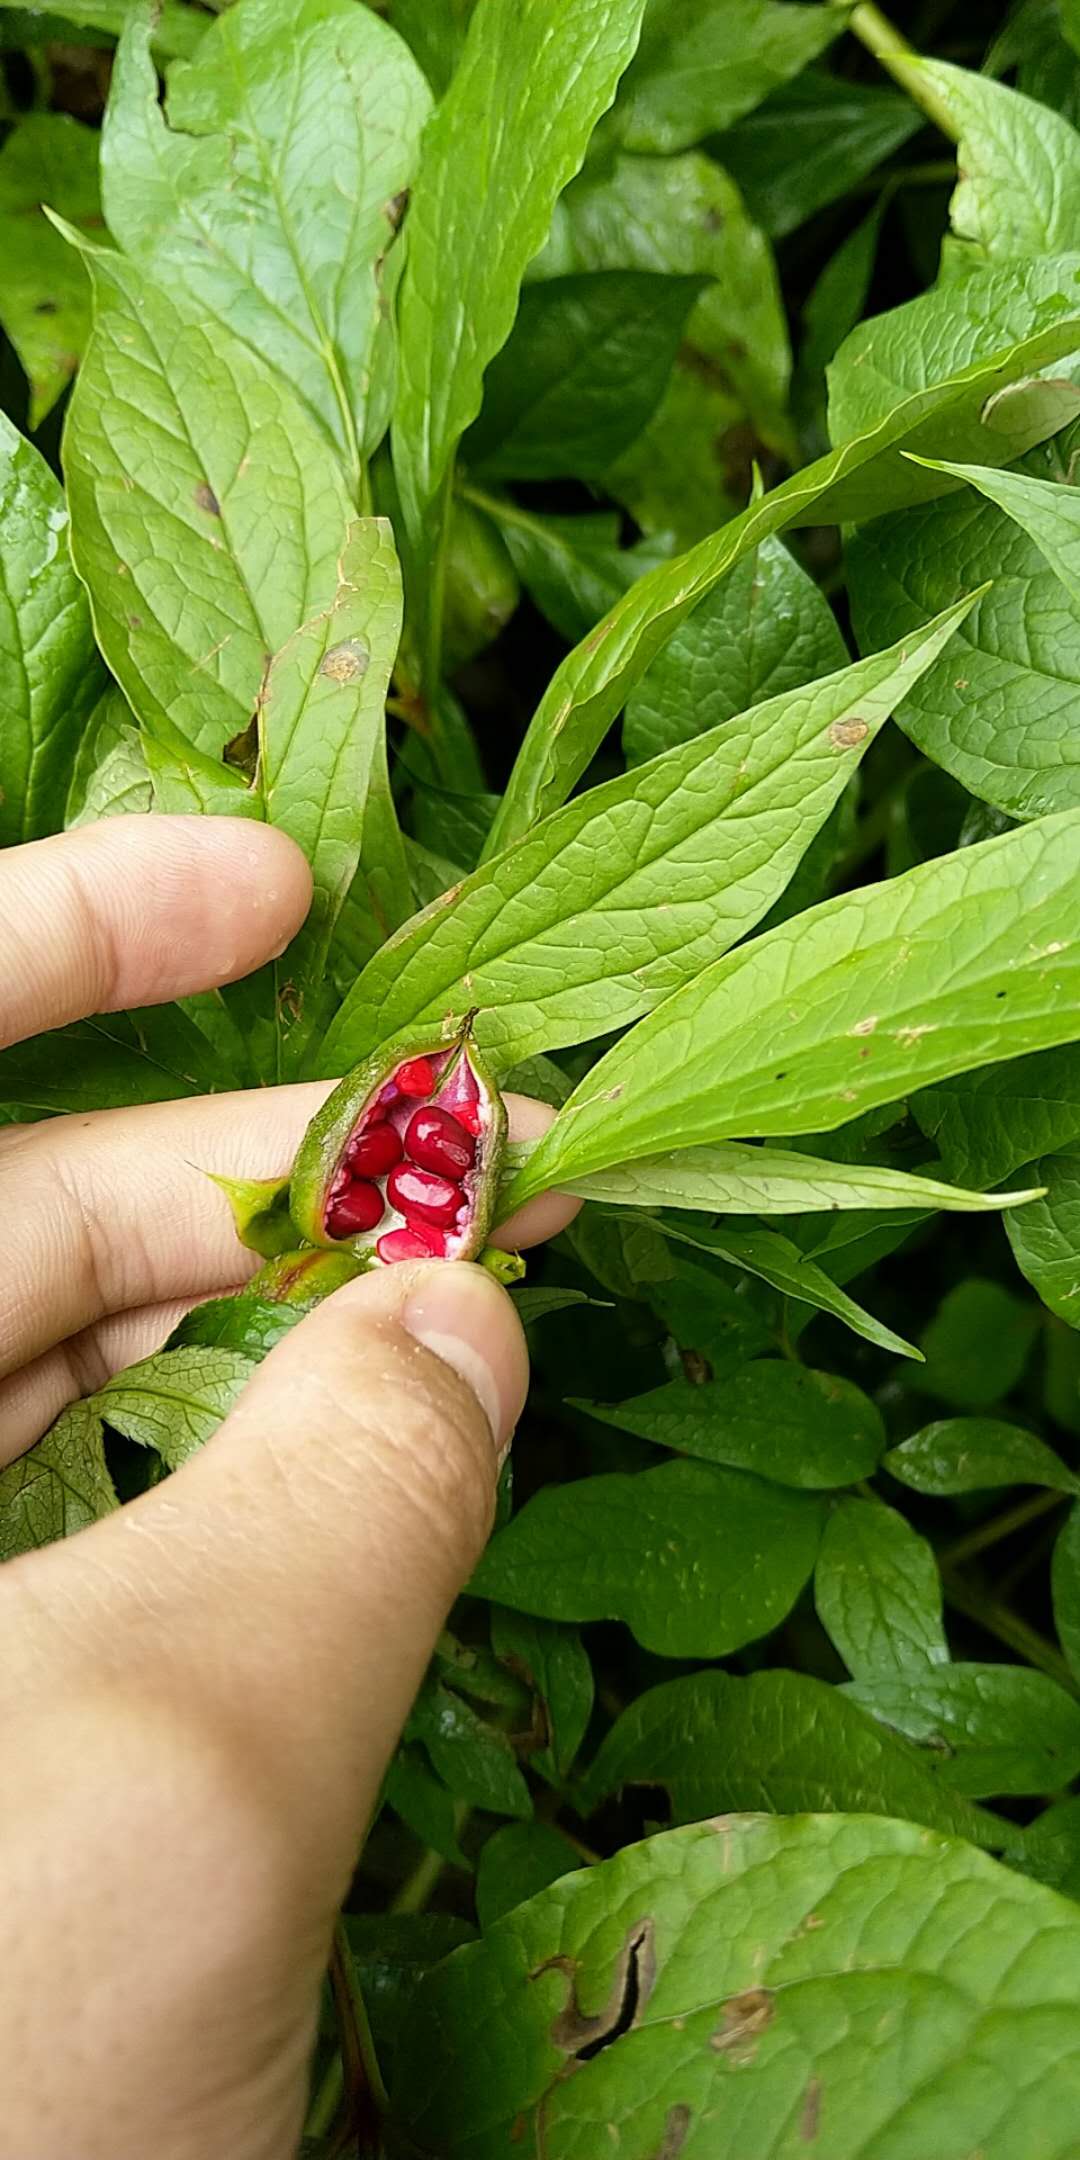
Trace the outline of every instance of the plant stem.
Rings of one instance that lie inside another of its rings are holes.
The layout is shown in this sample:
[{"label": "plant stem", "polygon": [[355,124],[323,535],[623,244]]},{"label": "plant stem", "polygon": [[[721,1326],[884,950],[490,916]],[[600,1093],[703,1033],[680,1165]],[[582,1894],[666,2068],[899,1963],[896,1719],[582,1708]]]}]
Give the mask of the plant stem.
[{"label": "plant stem", "polygon": [[329,1974],[340,2038],[340,2055],[347,2108],[347,2128],[350,2135],[355,2131],[361,2150],[376,2150],[380,2123],[388,2111],[388,2098],[378,2062],[372,2034],[343,1920],[339,1914],[333,1933]]},{"label": "plant stem", "polygon": [[841,9],[847,14],[847,27],[935,125],[952,141],[959,140],[959,130],[946,102],[922,75],[916,50],[872,0],[861,0],[848,12],[848,0],[828,0],[828,4]]},{"label": "plant stem", "polygon": [[1046,1673],[1075,1697],[1080,1697],[1080,1688],[1065,1660],[1055,1646],[1005,1607],[971,1587],[950,1571],[942,1571],[945,1595],[950,1605],[1023,1656],[1027,1661]]},{"label": "plant stem", "polygon": [[311,2140],[328,2134],[337,2116],[344,2094],[344,2072],[340,2053],[335,2053],[311,2102],[305,2125],[305,2138]]},{"label": "plant stem", "polygon": [[940,1557],[943,1568],[954,1567],[982,1552],[1057,1507],[1065,1505],[1068,1495],[1055,1491],[1041,1493],[1020,1503],[978,1526],[945,1549]]}]

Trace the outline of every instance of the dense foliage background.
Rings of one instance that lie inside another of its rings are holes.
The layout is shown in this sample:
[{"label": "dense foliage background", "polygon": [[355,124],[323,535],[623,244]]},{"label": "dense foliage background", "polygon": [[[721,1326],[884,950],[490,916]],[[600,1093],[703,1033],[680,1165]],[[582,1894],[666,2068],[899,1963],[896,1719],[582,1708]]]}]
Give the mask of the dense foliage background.
[{"label": "dense foliage background", "polygon": [[[282,822],[316,862],[316,911],[285,960],[234,994],[75,1029],[0,1056],[2,1114],[22,1117],[341,1070],[397,1030],[470,1004],[503,1075],[560,1104],[608,1052],[609,1092],[580,1095],[514,1189],[571,1182],[588,1204],[518,1290],[535,1376],[492,1546],[438,1649],[353,1885],[314,2083],[309,2147],[576,2160],[756,2160],[809,2150],[886,2160],[1043,2160],[1080,2153],[1080,1512],[1080,581],[1080,9],[1074,0],[911,0],[894,10],[773,0],[239,0],[219,18],[186,1],[71,0],[54,14],[0,4],[0,398],[0,842],[150,806],[240,812]],[[166,1353],[180,1407],[162,1408],[160,1358],[113,1383],[0,1478],[0,1553],[74,1529],[208,1436],[252,1367],[251,1318]],[[392,2095],[381,2132],[360,2092],[375,2050]],[[471,872],[452,906],[413,917]]]}]

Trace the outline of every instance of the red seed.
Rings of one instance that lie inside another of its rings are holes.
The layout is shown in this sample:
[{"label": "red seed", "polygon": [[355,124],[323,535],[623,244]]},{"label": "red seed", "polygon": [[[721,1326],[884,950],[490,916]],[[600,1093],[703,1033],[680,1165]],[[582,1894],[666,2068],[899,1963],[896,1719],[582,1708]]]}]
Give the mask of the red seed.
[{"label": "red seed", "polygon": [[442,1228],[451,1228],[466,1200],[460,1185],[431,1171],[404,1163],[391,1172],[387,1182],[387,1196],[393,1206],[409,1220],[414,1217]]},{"label": "red seed", "polygon": [[478,1136],[481,1130],[481,1119],[479,1105],[475,1103],[463,1103],[454,1113],[457,1122],[471,1135]]},{"label": "red seed", "polygon": [[427,1097],[432,1094],[436,1081],[435,1069],[427,1058],[420,1057],[406,1062],[394,1073],[394,1081],[400,1092],[409,1097]]},{"label": "red seed", "polygon": [[389,1232],[376,1241],[376,1254],[382,1261],[390,1263],[407,1260],[429,1258],[430,1254],[423,1236],[413,1229],[399,1228]]},{"label": "red seed", "polygon": [[374,1178],[385,1174],[402,1159],[403,1147],[399,1135],[388,1122],[379,1122],[367,1128],[350,1141],[346,1153],[347,1163],[354,1175],[361,1178]]},{"label": "red seed", "polygon": [[376,1185],[365,1180],[354,1180],[331,1202],[326,1223],[328,1234],[335,1237],[346,1237],[372,1230],[382,1220],[385,1210],[383,1197]]},{"label": "red seed", "polygon": [[454,1116],[434,1104],[415,1111],[405,1131],[404,1141],[405,1151],[412,1161],[423,1168],[458,1181],[471,1166],[475,1155],[475,1139]]}]

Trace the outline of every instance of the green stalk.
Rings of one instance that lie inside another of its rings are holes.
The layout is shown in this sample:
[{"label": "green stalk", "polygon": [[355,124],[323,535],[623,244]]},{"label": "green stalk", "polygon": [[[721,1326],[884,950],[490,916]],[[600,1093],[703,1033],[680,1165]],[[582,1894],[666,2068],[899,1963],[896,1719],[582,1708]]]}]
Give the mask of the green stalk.
[{"label": "green stalk", "polygon": [[916,50],[889,20],[873,0],[860,0],[848,13],[848,0],[828,0],[828,4],[843,11],[847,17],[847,27],[924,113],[950,140],[957,141],[959,137],[957,126],[944,101],[922,75]]}]

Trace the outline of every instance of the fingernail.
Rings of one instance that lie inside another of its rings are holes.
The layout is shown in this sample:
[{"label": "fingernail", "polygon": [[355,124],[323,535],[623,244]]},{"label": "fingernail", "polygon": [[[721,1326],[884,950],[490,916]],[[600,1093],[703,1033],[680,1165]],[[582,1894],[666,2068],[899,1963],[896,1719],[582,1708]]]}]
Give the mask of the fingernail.
[{"label": "fingernail", "polygon": [[477,1397],[490,1425],[500,1465],[504,1459],[526,1396],[528,1373],[524,1337],[508,1297],[488,1273],[471,1265],[438,1263],[426,1271],[401,1312],[401,1322],[416,1340],[454,1369]]}]

